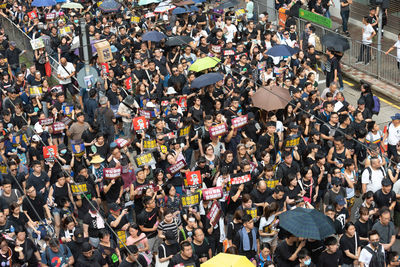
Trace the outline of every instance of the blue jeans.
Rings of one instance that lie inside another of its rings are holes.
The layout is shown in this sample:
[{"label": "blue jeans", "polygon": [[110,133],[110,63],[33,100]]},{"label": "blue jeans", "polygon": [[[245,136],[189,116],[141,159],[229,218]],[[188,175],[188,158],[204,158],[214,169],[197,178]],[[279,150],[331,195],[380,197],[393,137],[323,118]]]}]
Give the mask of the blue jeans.
[{"label": "blue jeans", "polygon": [[340,14],[342,19],[342,23],[343,31],[344,32],[346,33],[348,30],[348,23],[350,11],[348,10],[344,10],[346,11],[341,11]]}]

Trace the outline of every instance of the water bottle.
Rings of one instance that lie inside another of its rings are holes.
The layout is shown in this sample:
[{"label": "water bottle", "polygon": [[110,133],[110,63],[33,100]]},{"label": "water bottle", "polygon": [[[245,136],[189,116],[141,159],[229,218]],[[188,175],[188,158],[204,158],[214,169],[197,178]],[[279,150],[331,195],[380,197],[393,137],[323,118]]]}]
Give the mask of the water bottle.
[{"label": "water bottle", "polygon": [[10,228],[10,233],[14,233],[15,230],[13,225],[11,225]]}]

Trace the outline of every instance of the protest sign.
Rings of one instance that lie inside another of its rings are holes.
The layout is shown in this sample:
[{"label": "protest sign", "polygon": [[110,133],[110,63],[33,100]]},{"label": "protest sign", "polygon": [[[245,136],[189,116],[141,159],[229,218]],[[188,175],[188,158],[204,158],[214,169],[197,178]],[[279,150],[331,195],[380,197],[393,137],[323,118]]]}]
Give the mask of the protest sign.
[{"label": "protest sign", "polygon": [[143,149],[152,150],[150,149],[155,149],[157,146],[156,140],[154,139],[150,139],[152,140],[143,140]]},{"label": "protest sign", "polygon": [[213,137],[217,137],[225,134],[227,131],[228,130],[227,125],[226,123],[222,123],[214,126],[210,127],[209,132],[211,138]]},{"label": "protest sign", "polygon": [[49,118],[41,119],[39,120],[39,124],[42,126],[48,126],[53,124],[54,120],[54,118],[50,117]]},{"label": "protest sign", "polygon": [[146,165],[154,165],[156,163],[154,158],[151,152],[147,152],[149,153],[143,153],[135,157],[135,161],[137,166],[140,167]]},{"label": "protest sign", "polygon": [[35,50],[45,47],[44,43],[42,39],[43,38],[38,38],[36,39],[32,39],[30,42],[33,50]]},{"label": "protest sign", "polygon": [[54,122],[52,126],[53,130],[53,134],[57,134],[62,133],[65,129],[65,124],[62,122]]},{"label": "protest sign", "polygon": [[88,191],[87,187],[87,183],[74,183],[76,184],[71,184],[71,190],[74,195],[78,195],[82,193],[87,193]]},{"label": "protest sign", "polygon": [[126,231],[120,230],[121,231],[117,231],[118,239],[118,245],[120,249],[125,247],[123,246],[126,246],[126,242],[127,238]]},{"label": "protest sign", "polygon": [[42,87],[38,86],[32,86],[29,88],[29,92],[30,96],[36,97],[37,96],[41,96],[43,92],[42,89]]},{"label": "protest sign", "polygon": [[151,115],[151,111],[142,109],[139,109],[139,115],[143,117],[146,117],[144,118],[150,120],[152,116]]},{"label": "protest sign", "polygon": [[152,188],[154,192],[155,192],[159,191],[159,187],[157,185],[151,184],[145,184],[143,185],[135,186],[135,188],[133,188],[139,192],[135,195],[135,198],[140,198],[143,194],[143,192],[149,188]]},{"label": "protest sign", "polygon": [[43,155],[44,159],[55,159],[53,158],[57,157],[58,153],[57,146],[55,145],[51,145],[53,146],[44,146],[43,149]]},{"label": "protest sign", "polygon": [[232,119],[231,122],[233,127],[236,128],[240,128],[244,126],[248,123],[248,115],[246,114],[247,115],[243,115]]},{"label": "protest sign", "polygon": [[251,181],[251,177],[250,173],[240,173],[238,174],[232,174],[230,178],[231,185],[237,185],[245,183]]},{"label": "protest sign", "polygon": [[183,128],[182,127],[179,131],[179,137],[183,137],[187,136],[190,132],[191,126],[190,125]]},{"label": "protest sign", "polygon": [[222,187],[214,187],[210,188],[207,188],[202,190],[203,198],[205,200],[209,200],[222,198],[223,194],[223,190]]},{"label": "protest sign", "polygon": [[105,179],[115,179],[120,177],[121,175],[121,171],[122,171],[120,167],[116,168],[104,168],[103,171],[103,175]]},{"label": "protest sign", "polygon": [[168,168],[167,167],[167,172],[171,174],[174,174],[178,172],[187,165],[186,164],[186,163],[184,159],[182,159],[180,160],[173,165]]},{"label": "protest sign", "polygon": [[220,205],[218,201],[214,201],[209,211],[206,216],[210,221],[210,223],[214,226],[217,224],[222,214]]},{"label": "protest sign", "polygon": [[114,141],[117,145],[119,148],[123,148],[125,146],[129,143],[128,140],[127,140],[123,138],[119,138]]},{"label": "protest sign", "polygon": [[62,106],[62,110],[65,116],[66,115],[70,115],[74,109],[73,105],[71,105],[63,104]]},{"label": "protest sign", "polygon": [[199,171],[194,171],[186,172],[185,186],[193,187],[194,186],[201,185],[202,183],[202,179],[200,171],[198,170]]},{"label": "protest sign", "polygon": [[71,142],[72,151],[74,155],[80,157],[78,156],[82,156],[85,152],[85,148],[84,144],[82,140],[77,140],[79,141],[75,141]]},{"label": "protest sign", "polygon": [[27,14],[30,20],[32,20],[39,17],[38,16],[38,15],[36,11],[34,10],[27,13]]},{"label": "protest sign", "polygon": [[284,143],[285,147],[295,147],[299,145],[300,141],[300,136],[298,135],[290,135],[285,139]]},{"label": "protest sign", "polygon": [[132,78],[132,77],[128,77],[124,82],[126,90],[130,91],[130,89],[131,91],[133,87]]},{"label": "protest sign", "polygon": [[55,18],[56,14],[57,13],[49,13],[45,14],[45,19],[48,20],[53,20]]},{"label": "protest sign", "polygon": [[198,192],[192,195],[182,196],[181,201],[183,207],[188,207],[192,206],[197,205],[200,203],[200,193]]},{"label": "protest sign", "polygon": [[255,208],[247,209],[245,209],[246,214],[250,215],[253,219],[257,218],[257,208],[253,207]]},{"label": "protest sign", "polygon": [[180,97],[178,102],[180,107],[181,107],[182,111],[186,111],[187,109],[187,96],[182,96]]},{"label": "protest sign", "polygon": [[73,120],[69,117],[68,116],[64,116],[61,120],[62,124],[63,122],[64,124],[70,126],[68,125],[72,124]]}]

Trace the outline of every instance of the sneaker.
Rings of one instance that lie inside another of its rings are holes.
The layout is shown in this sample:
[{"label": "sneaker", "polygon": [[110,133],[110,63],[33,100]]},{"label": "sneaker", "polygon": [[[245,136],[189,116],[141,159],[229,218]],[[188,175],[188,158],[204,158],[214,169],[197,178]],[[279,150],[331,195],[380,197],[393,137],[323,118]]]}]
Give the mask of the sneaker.
[{"label": "sneaker", "polygon": [[344,90],[344,88],[342,87],[338,89],[340,90],[338,91],[343,92]]},{"label": "sneaker", "polygon": [[366,65],[364,66],[367,66],[371,63],[368,62],[364,64]]}]

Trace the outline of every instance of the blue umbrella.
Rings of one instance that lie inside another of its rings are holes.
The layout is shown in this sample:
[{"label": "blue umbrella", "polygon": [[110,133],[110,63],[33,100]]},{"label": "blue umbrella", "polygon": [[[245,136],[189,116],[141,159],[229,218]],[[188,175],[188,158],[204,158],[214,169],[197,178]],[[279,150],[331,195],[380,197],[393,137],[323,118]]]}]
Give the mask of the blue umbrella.
[{"label": "blue umbrella", "polygon": [[66,0],[56,0],[57,3],[62,3],[66,2]]},{"label": "blue umbrella", "polygon": [[207,1],[205,0],[193,0],[194,3],[197,4],[203,3]]},{"label": "blue umbrella", "polygon": [[151,31],[142,35],[142,40],[145,41],[159,42],[163,39],[167,37],[166,35],[160,32],[156,31]]},{"label": "blue umbrella", "polygon": [[37,7],[41,7],[52,6],[57,4],[55,0],[34,0],[31,5],[32,6]]},{"label": "blue umbrella", "polygon": [[198,11],[198,8],[195,6],[191,6],[189,7],[179,7],[175,8],[172,12],[172,14],[176,15],[188,13],[194,12]]},{"label": "blue umbrella", "polygon": [[325,215],[319,211],[315,209],[295,208],[294,210],[290,210],[283,213],[279,216],[279,226],[284,229],[293,234],[294,236],[299,237],[308,238],[316,240],[322,240],[327,237],[335,233],[335,229],[332,220]]},{"label": "blue umbrella", "polygon": [[99,9],[106,13],[113,12],[118,12],[120,10],[121,6],[121,4],[113,0],[105,0],[99,7]]},{"label": "blue umbrella", "polygon": [[199,88],[204,87],[209,85],[214,84],[224,79],[224,77],[222,74],[218,73],[208,73],[200,76],[193,81],[191,87],[194,88]]},{"label": "blue umbrella", "polygon": [[292,48],[286,45],[275,45],[267,51],[267,55],[269,55],[275,57],[287,57],[292,56],[292,55],[297,53],[299,50],[298,48]]}]

